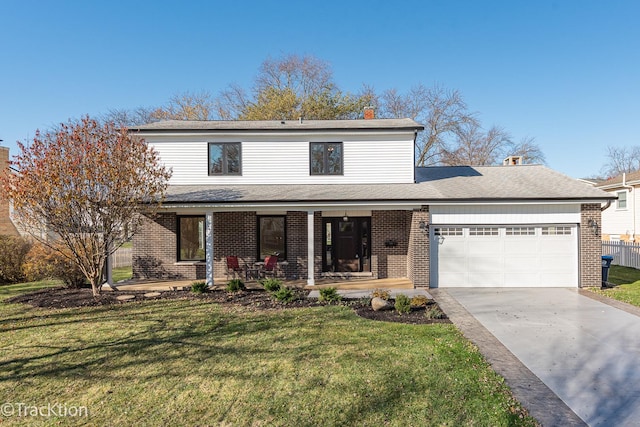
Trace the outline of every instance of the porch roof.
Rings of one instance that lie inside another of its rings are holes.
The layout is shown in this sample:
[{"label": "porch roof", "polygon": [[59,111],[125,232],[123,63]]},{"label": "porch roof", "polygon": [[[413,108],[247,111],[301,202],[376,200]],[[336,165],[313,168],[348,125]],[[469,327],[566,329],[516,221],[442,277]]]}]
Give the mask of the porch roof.
[{"label": "porch roof", "polygon": [[413,202],[421,204],[452,202],[567,201],[588,201],[599,202],[615,199],[613,195],[540,165],[525,165],[519,166],[473,167],[469,166],[416,168],[416,183],[398,184],[330,184],[242,185],[174,185],[169,187],[164,205],[201,204],[224,204],[299,203],[342,203],[351,202],[376,203]]}]

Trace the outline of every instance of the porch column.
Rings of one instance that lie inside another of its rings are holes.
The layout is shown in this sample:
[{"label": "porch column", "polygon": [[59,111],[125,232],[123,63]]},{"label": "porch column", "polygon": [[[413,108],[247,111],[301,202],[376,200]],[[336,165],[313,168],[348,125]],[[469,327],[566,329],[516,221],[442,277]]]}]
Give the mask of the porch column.
[{"label": "porch column", "polygon": [[206,278],[206,285],[212,287],[214,284],[214,272],[213,265],[214,255],[213,232],[213,211],[208,211],[210,212],[206,212],[205,219],[205,241],[206,239],[205,246]]},{"label": "porch column", "polygon": [[113,284],[113,264],[114,255],[110,253],[106,259],[106,283],[111,287]]},{"label": "porch column", "polygon": [[315,285],[315,268],[314,239],[314,211],[311,210],[307,212],[307,224],[308,228],[307,235],[308,247],[307,251],[308,257],[308,274],[307,285]]}]

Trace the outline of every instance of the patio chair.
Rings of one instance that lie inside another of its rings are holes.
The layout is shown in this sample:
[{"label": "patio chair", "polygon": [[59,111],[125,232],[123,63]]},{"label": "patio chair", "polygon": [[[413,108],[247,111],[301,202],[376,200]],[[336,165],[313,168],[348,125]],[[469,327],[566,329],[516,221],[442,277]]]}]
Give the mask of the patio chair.
[{"label": "patio chair", "polygon": [[239,265],[239,261],[237,256],[226,256],[226,265],[227,269],[226,274],[228,280],[235,278],[241,278],[241,273],[245,270]]},{"label": "patio chair", "polygon": [[265,256],[264,264],[260,270],[260,276],[265,277],[269,275],[275,278],[277,274],[277,267],[278,255]]}]

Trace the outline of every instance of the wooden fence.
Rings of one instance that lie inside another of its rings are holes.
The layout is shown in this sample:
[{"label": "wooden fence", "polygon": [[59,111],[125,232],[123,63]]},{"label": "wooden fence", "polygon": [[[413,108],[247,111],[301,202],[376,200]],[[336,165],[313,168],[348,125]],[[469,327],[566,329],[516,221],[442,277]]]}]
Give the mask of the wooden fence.
[{"label": "wooden fence", "polygon": [[640,269],[640,243],[629,243],[621,241],[602,241],[602,255],[610,255],[614,257],[612,264]]},{"label": "wooden fence", "polygon": [[120,247],[113,255],[113,267],[115,268],[132,266],[132,248],[126,248]]}]

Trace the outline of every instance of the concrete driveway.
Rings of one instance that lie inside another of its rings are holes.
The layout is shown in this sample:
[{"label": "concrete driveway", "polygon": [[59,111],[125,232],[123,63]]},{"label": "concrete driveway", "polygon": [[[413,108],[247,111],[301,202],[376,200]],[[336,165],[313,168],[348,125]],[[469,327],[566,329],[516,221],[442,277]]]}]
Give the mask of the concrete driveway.
[{"label": "concrete driveway", "polygon": [[[585,296],[578,289],[482,288],[450,288],[435,290],[434,295],[447,313],[446,305],[451,305],[450,296],[456,301],[510,352],[552,391],[548,400],[540,399],[533,380],[528,384],[526,369],[513,371],[505,377],[519,399],[528,407],[538,405],[531,413],[545,425],[582,425],[561,402],[554,403],[554,393],[589,426],[640,426],[640,323],[639,310],[632,308],[623,310]],[[495,353],[498,346],[490,343],[492,337],[481,338],[483,328],[469,329],[469,324],[461,330],[484,351]],[[510,362],[507,356],[498,354],[487,358],[494,366]],[[463,309],[458,315],[450,316],[457,325],[464,320]],[[487,342],[477,343],[479,337]],[[522,392],[530,394],[523,398]],[[560,415],[563,410],[568,414]]]}]

